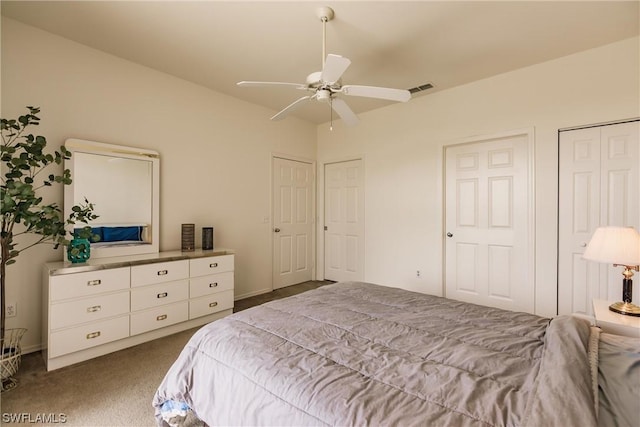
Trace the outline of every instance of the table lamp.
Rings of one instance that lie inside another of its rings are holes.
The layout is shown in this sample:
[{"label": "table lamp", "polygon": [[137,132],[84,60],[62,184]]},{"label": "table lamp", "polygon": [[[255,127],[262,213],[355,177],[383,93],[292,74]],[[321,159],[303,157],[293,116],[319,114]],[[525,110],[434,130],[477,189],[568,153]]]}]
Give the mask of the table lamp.
[{"label": "table lamp", "polygon": [[608,226],[597,228],[587,246],[583,255],[584,259],[612,264],[616,267],[623,267],[623,283],[622,302],[616,302],[608,307],[612,311],[621,314],[640,317],[640,307],[632,303],[632,277],[635,271],[640,271],[639,267],[640,263],[640,235],[633,227],[621,227]]}]

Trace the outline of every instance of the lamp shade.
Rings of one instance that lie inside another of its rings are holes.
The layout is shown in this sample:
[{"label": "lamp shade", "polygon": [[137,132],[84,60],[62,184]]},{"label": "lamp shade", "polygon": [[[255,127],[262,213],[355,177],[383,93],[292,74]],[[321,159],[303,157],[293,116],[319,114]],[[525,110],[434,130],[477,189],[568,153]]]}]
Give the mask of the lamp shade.
[{"label": "lamp shade", "polygon": [[585,259],[599,262],[631,266],[640,265],[640,235],[633,227],[618,227],[609,226],[597,228],[587,246],[583,255]]}]

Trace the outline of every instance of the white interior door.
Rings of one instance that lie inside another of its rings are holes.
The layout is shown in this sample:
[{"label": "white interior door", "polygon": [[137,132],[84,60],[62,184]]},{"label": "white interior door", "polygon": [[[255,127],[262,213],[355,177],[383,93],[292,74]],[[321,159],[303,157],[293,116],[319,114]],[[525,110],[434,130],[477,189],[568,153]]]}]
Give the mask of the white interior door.
[{"label": "white interior door", "polygon": [[360,281],[364,279],[364,172],[362,160],[354,160],[343,162],[326,164],[324,173],[325,179],[325,210],[324,239],[325,257],[324,261],[325,269],[324,276],[326,280],[341,281]]},{"label": "white interior door", "polygon": [[591,300],[600,295],[599,282],[599,264],[582,260],[582,255],[593,232],[600,223],[600,128],[589,128],[560,133],[559,154],[559,210],[558,233],[559,237],[558,254],[558,314],[580,313],[588,315],[592,314]]},{"label": "white interior door", "polygon": [[[632,227],[640,231],[640,121],[601,127],[601,201],[600,225]],[[600,297],[609,301],[622,301],[622,268],[611,265],[600,265]],[[640,304],[640,290],[637,285],[633,290],[632,299],[636,304]]]},{"label": "white interior door", "polygon": [[529,133],[499,136],[465,144],[446,147],[445,154],[445,234],[445,291],[447,297],[468,302],[518,311],[534,312],[533,254],[531,237],[533,205],[530,201],[531,188],[529,180]]},{"label": "white interior door", "polygon": [[274,256],[273,269],[273,288],[275,289],[312,280],[313,260],[313,189],[314,177],[312,164],[304,162],[274,157],[273,162],[273,205],[274,209],[273,218],[273,252]]},{"label": "white interior door", "polygon": [[[593,315],[592,298],[598,298],[613,301],[621,300],[622,284],[621,270],[612,266],[599,264],[582,259],[582,254],[593,233],[598,226],[631,226],[640,229],[640,211],[638,201],[640,197],[640,122],[636,121],[560,132],[559,143],[558,282],[558,314],[578,313]],[[636,286],[632,299],[637,302],[640,294]]]}]

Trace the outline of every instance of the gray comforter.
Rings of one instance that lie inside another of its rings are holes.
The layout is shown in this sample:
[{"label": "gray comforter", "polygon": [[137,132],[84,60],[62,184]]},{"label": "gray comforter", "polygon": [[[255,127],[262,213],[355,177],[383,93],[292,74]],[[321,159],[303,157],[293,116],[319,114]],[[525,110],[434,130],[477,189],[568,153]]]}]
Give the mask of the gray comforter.
[{"label": "gray comforter", "polygon": [[166,400],[184,402],[208,425],[464,426],[469,425],[506,426],[589,426],[596,424],[587,349],[590,325],[573,317],[561,317],[551,320],[529,314],[505,311],[392,288],[356,282],[331,285],[240,312],[205,326],[194,335],[165,377],[153,400],[159,425],[163,425],[159,409]]}]

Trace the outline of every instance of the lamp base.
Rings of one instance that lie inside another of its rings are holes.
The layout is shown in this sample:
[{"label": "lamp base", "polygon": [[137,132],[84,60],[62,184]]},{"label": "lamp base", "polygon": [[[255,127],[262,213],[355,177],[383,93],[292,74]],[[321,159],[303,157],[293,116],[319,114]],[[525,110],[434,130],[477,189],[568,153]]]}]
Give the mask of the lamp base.
[{"label": "lamp base", "polygon": [[620,314],[638,317],[640,317],[640,307],[636,305],[631,303],[621,302],[617,302],[610,305],[609,310]]}]

